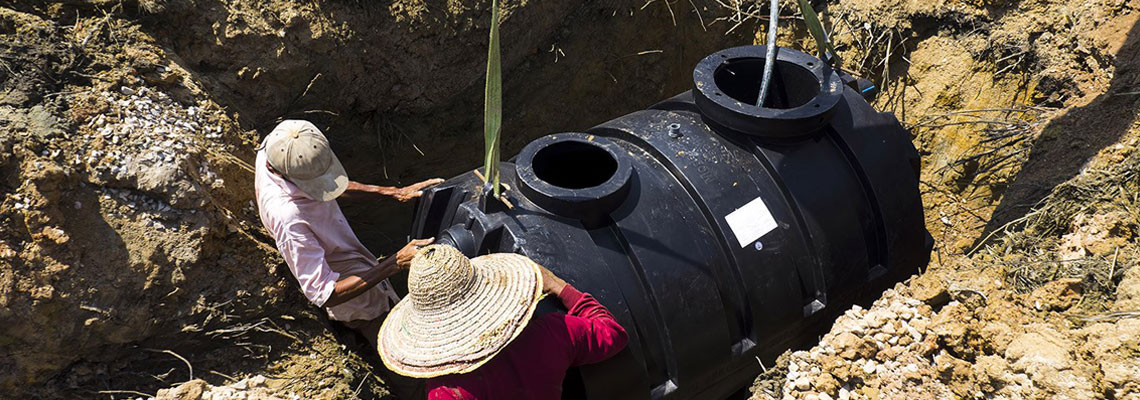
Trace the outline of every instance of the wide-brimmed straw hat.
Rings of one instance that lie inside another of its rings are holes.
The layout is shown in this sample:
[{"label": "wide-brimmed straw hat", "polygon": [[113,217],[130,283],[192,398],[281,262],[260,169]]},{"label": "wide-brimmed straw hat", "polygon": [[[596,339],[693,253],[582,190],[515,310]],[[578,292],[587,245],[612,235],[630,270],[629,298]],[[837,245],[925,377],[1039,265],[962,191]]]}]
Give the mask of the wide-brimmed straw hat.
[{"label": "wide-brimmed straw hat", "polygon": [[284,120],[265,138],[264,146],[268,163],[277,171],[311,198],[320,201],[329,201],[338,197],[346,190],[349,181],[345,170],[331,149],[328,140],[316,126],[306,120]]},{"label": "wide-brimmed straw hat", "polygon": [[379,332],[378,350],[385,365],[394,372],[410,377],[425,378],[470,372],[487,362],[519,335],[528,323],[542,294],[542,277],[537,263],[522,255],[505,253],[491,254],[469,259],[452,246],[432,245],[419,250],[411,262],[408,281],[409,294],[390,311]]}]

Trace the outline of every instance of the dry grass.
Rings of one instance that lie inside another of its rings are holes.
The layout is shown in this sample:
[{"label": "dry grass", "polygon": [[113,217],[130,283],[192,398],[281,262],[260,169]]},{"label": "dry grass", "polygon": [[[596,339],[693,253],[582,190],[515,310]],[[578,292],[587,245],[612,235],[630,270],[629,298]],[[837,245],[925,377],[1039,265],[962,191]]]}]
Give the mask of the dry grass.
[{"label": "dry grass", "polygon": [[[1069,181],[1059,185],[1030,212],[998,229],[983,241],[979,256],[1002,267],[1008,283],[1020,292],[1029,292],[1049,282],[1062,278],[1076,278],[1084,280],[1087,300],[1104,303],[1113,298],[1117,281],[1123,271],[1119,266],[1123,257],[1132,257],[1121,253],[1093,255],[1084,258],[1063,260],[1056,251],[1060,237],[1071,230],[1074,219],[1080,214],[1091,215],[1122,211],[1132,220],[1123,222],[1134,226],[1140,222],[1140,153],[1134,153],[1122,162],[1100,169],[1089,169]],[[985,244],[992,237],[1000,238],[996,243]]]},{"label": "dry grass", "polygon": [[949,184],[949,189],[958,194],[970,186],[1002,186],[1007,178],[1013,176],[1027,159],[1043,122],[1047,121],[1052,109],[1038,107],[1018,106],[1018,107],[963,110],[926,116],[908,127],[915,135],[921,135],[924,131],[937,132],[950,126],[966,126],[976,133],[976,142],[961,154],[957,155],[953,161],[933,172],[941,181]]}]

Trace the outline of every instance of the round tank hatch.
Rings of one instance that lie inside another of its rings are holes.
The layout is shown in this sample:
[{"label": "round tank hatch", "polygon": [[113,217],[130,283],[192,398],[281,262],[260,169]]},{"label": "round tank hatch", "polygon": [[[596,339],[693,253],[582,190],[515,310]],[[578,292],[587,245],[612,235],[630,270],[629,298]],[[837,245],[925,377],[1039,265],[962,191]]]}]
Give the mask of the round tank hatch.
[{"label": "round tank hatch", "polygon": [[832,68],[811,55],[787,48],[779,48],[771,79],[769,93],[762,106],[757,106],[764,66],[766,46],[741,46],[720,51],[703,59],[694,70],[694,100],[701,112],[714,123],[738,132],[761,137],[790,138],[812,134],[827,125],[844,89],[841,78]]},{"label": "round tank hatch", "polygon": [[610,140],[585,133],[570,132],[550,135],[534,140],[523,149],[516,160],[516,171],[520,184],[520,190],[535,204],[554,214],[582,220],[588,224],[596,222],[622,203],[627,194],[632,173],[632,166],[624,150]]}]

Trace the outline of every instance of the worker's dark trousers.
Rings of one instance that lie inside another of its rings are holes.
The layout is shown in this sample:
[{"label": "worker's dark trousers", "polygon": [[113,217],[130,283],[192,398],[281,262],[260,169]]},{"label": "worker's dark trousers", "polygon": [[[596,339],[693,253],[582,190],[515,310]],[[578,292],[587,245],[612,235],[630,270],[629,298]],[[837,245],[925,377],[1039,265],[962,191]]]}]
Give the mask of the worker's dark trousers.
[{"label": "worker's dark trousers", "polygon": [[[379,366],[382,376],[392,392],[401,400],[418,400],[426,398],[424,380],[407,377],[398,374],[389,370],[381,362]],[[387,313],[373,320],[337,321],[349,328],[364,336],[371,346],[370,350],[376,353],[378,346],[378,336],[381,325]]]}]

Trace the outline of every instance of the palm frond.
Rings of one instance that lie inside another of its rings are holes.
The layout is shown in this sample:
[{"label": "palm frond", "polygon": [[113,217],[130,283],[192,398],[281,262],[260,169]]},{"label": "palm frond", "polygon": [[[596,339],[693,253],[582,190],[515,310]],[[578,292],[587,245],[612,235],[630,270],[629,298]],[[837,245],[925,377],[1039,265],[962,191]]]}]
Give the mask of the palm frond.
[{"label": "palm frond", "polygon": [[832,58],[832,65],[838,69],[841,65],[841,61],[838,55],[827,36],[817,15],[809,0],[797,0],[806,25],[810,33],[816,41],[819,52],[819,58],[827,62],[827,53],[830,52]]},{"label": "palm frond", "polygon": [[485,156],[484,169],[488,182],[493,184],[493,194],[498,198],[500,179],[499,169],[500,157],[500,136],[502,117],[502,89],[500,63],[499,30],[499,0],[492,0],[491,11],[492,23],[491,23],[488,51],[485,95],[484,122]]}]

